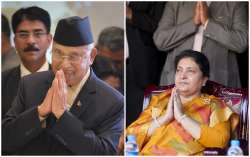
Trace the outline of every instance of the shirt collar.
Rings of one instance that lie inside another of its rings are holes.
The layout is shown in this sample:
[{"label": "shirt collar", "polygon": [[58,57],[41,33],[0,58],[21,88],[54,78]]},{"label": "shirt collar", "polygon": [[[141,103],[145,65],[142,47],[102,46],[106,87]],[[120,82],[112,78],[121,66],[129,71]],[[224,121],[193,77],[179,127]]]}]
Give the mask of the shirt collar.
[{"label": "shirt collar", "polygon": [[206,1],[208,7],[211,5],[212,1]]},{"label": "shirt collar", "polygon": [[[23,64],[22,62],[20,66],[21,73],[21,77],[31,74],[31,73]],[[41,68],[36,71],[36,72],[40,72],[49,70],[49,65],[47,61],[45,61],[45,63],[40,67]]]},{"label": "shirt collar", "polygon": [[69,87],[68,85],[67,89],[68,87],[68,97],[67,95],[68,99],[67,97],[68,102],[67,105],[68,103],[68,108],[70,108],[73,104],[74,101],[76,97],[79,93],[82,88],[86,82],[90,75],[90,67],[87,72],[81,81],[76,85]]}]

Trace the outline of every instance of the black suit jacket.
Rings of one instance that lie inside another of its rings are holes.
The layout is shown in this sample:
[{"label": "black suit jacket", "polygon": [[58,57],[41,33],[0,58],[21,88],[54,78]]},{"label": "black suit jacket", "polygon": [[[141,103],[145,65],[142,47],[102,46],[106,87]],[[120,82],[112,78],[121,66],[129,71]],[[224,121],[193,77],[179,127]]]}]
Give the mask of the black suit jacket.
[{"label": "black suit jacket", "polygon": [[118,92],[96,77],[92,71],[90,76],[76,98],[70,111],[66,111],[59,120],[55,121],[55,117],[51,114],[46,120],[47,127],[43,129],[38,115],[37,106],[40,105],[45,97],[49,87],[51,86],[54,76],[53,72],[48,71],[46,72],[39,72],[22,78],[17,96],[13,103],[11,108],[7,113],[3,120],[2,129],[2,148],[4,152],[22,155],[22,154],[45,155],[69,155],[73,154],[84,155],[108,155],[115,154],[120,136],[123,129],[123,96]]},{"label": "black suit jacket", "polygon": [[20,66],[16,66],[18,67],[15,67],[6,71],[2,72],[2,118],[5,115],[11,106],[11,104],[16,96],[18,88],[19,82],[21,78]]},{"label": "black suit jacket", "polygon": [[153,34],[157,27],[158,23],[161,18],[166,2],[130,2],[129,5],[132,11],[132,20],[126,20],[126,33],[128,42],[129,54],[129,64],[126,66],[130,69],[128,75],[134,75],[128,77],[134,77],[136,82],[137,86],[143,89],[150,84],[158,84],[159,78],[160,78],[161,70],[165,62],[166,54],[157,50],[153,40]]},{"label": "black suit jacket", "polygon": [[[2,119],[3,117],[11,107],[11,105],[15,98],[17,94],[19,83],[21,79],[21,76],[20,65],[3,72],[2,73]],[[49,65],[49,69],[51,69],[51,65]]]},{"label": "black suit jacket", "polygon": [[127,116],[126,122],[128,126],[132,122],[137,119],[142,110],[144,91],[147,86],[151,84],[158,84],[162,68],[165,62],[166,54],[165,52],[158,51],[153,41],[153,34],[157,27],[158,23],[161,18],[166,2],[130,2],[129,5],[132,11],[132,20],[126,20],[126,33],[128,42],[129,54],[129,60],[127,60],[126,69],[126,112]]}]

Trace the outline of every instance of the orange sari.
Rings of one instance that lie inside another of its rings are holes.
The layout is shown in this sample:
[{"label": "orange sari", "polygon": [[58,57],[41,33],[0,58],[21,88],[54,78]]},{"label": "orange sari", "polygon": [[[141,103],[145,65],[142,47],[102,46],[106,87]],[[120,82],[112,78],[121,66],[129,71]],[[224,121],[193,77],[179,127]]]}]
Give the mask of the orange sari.
[{"label": "orange sari", "polygon": [[[155,130],[153,134],[149,137],[147,136],[147,132],[151,124],[153,119],[152,114],[158,117],[164,114],[171,94],[171,89],[156,96],[153,96],[147,108],[141,113],[140,117],[127,128],[127,134],[133,134],[137,137],[137,141],[140,151],[140,155],[202,155],[203,151],[206,147],[203,143],[204,139],[202,136],[206,136],[210,133],[204,128],[215,129],[221,124],[222,132],[225,132],[225,141],[221,144],[214,144],[214,146],[223,147],[228,142],[230,135],[230,128],[229,119],[233,112],[227,107],[223,101],[213,96],[203,94],[199,97],[194,99],[187,103],[183,104],[184,113],[201,124],[201,136],[200,141],[195,139],[175,120],[172,121],[166,125],[163,125]],[[203,134],[202,132],[207,132]]]}]

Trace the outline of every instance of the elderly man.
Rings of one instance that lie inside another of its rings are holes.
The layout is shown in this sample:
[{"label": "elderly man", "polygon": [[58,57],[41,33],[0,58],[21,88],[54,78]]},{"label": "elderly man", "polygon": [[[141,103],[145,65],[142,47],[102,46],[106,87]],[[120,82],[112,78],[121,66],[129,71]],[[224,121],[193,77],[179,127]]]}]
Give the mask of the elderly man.
[{"label": "elderly man", "polygon": [[84,18],[76,17],[70,17],[59,21],[55,33],[52,51],[52,71],[38,73],[25,77],[21,81],[19,91],[11,109],[9,111],[3,121],[2,134],[3,139],[2,148],[5,152],[17,154],[34,155],[110,155],[116,153],[119,137],[123,129],[123,96],[118,92],[96,77],[94,73],[90,67],[93,62],[97,52],[93,45],[93,39],[88,16]]},{"label": "elderly man", "polygon": [[103,56],[109,58],[113,60],[117,68],[123,73],[124,52],[124,31],[123,29],[119,27],[111,26],[112,27],[108,27],[102,30],[98,38],[98,41],[97,46],[100,56]]},{"label": "elderly man", "polygon": [[15,12],[12,17],[12,26],[14,34],[15,34],[14,39],[15,47],[21,60],[21,64],[6,71],[2,75],[2,116],[4,116],[11,106],[13,101],[16,96],[18,88],[18,85],[22,77],[36,72],[45,71],[49,70],[49,65],[46,59],[46,52],[50,45],[51,44],[52,36],[50,33],[51,22],[49,13],[45,10],[39,7],[33,6],[34,7],[22,8]]},{"label": "elderly man", "polygon": [[[119,77],[111,78],[111,77],[105,80],[105,81],[114,85],[115,84],[120,84],[118,88],[117,88],[123,95],[124,91],[123,83],[119,83],[119,82],[123,82],[124,78],[124,31],[122,28],[114,26],[112,26],[104,29],[103,29],[99,35],[97,45],[99,56],[106,57],[110,59],[111,59],[117,70],[117,76]],[[98,57],[96,61],[99,61],[103,59],[104,58]],[[97,64],[99,63],[95,63],[93,64]],[[94,70],[96,70],[94,66]]]}]

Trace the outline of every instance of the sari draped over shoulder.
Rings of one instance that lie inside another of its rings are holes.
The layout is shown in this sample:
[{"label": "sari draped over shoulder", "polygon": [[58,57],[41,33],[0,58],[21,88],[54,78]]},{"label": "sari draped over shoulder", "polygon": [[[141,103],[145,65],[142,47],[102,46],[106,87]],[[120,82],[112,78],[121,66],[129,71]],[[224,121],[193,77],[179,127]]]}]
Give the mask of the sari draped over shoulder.
[{"label": "sari draped over shoulder", "polygon": [[[158,95],[152,96],[151,100],[148,106],[141,114],[138,119],[129,126],[126,131],[127,134],[134,134],[136,137],[140,152],[140,155],[202,155],[203,151],[206,147],[201,141],[204,140],[204,136],[200,141],[195,139],[175,120],[171,121],[167,125],[163,125],[156,129],[153,134],[149,137],[147,134],[149,128],[152,122],[154,116],[158,117],[162,115],[166,112],[166,108],[171,94],[171,90],[168,90]],[[189,102],[183,104],[183,109],[185,114],[196,121],[200,123],[201,127],[205,126],[209,128],[212,128],[221,123],[229,122],[229,118],[233,113],[229,107],[220,99],[212,95],[203,94],[199,97],[195,98]],[[229,137],[230,135],[230,126],[222,130],[228,133]],[[229,141],[229,138],[225,140]],[[205,129],[200,129],[202,131]]]}]

